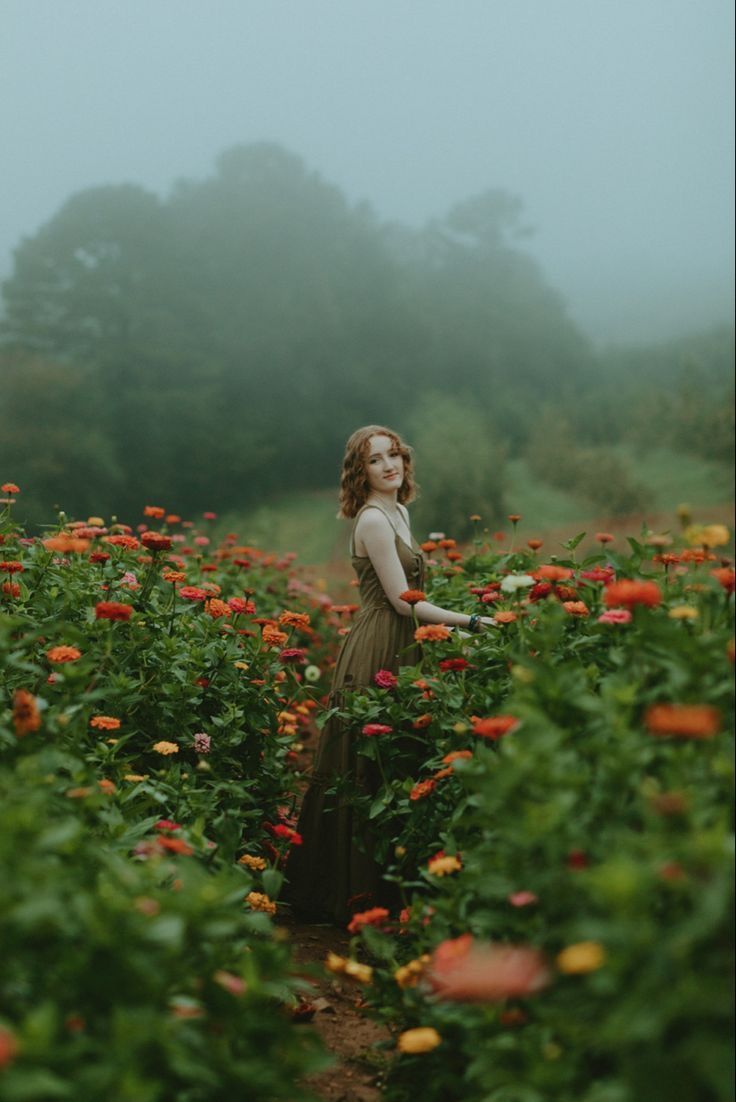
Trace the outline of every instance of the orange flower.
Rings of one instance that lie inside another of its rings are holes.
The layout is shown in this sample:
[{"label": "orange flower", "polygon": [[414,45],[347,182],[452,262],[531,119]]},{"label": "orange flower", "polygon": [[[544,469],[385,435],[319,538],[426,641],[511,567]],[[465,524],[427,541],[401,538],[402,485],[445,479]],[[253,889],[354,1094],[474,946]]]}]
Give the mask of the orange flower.
[{"label": "orange flower", "polygon": [[539,550],[543,545],[543,541],[539,539],[534,538],[527,541],[527,545],[534,551]]},{"label": "orange flower", "polygon": [[166,582],[174,584],[184,582],[186,581],[186,573],[180,571],[164,570],[162,573],[162,579]]},{"label": "orange flower", "polygon": [[133,611],[133,606],[121,602],[111,601],[109,602],[98,602],[95,607],[95,615],[97,619],[105,619],[125,622],[129,620]]},{"label": "orange flower", "polygon": [[158,836],[156,840],[156,845],[162,850],[186,856],[192,855],[193,851],[192,847],[182,839],[168,836]]},{"label": "orange flower", "polygon": [[501,624],[514,623],[517,619],[517,613],[509,610],[494,611],[493,618],[497,623]]},{"label": "orange flower", "polygon": [[101,730],[115,730],[120,728],[121,724],[121,720],[115,717],[103,715],[99,715],[91,718],[89,723],[90,727]]},{"label": "orange flower", "polygon": [[389,918],[389,911],[381,907],[373,907],[364,912],[360,912],[353,915],[351,921],[348,926],[348,933],[353,934],[358,933],[363,926],[380,926],[385,920]]},{"label": "orange flower", "polygon": [[426,553],[430,553],[437,549],[437,543],[432,540],[428,540],[420,544],[421,549]]},{"label": "orange flower", "polygon": [[415,1027],[401,1033],[397,1040],[397,1048],[399,1052],[414,1055],[427,1053],[432,1051],[443,1042],[440,1034],[432,1027]]},{"label": "orange flower", "polygon": [[458,857],[454,855],[441,855],[430,859],[427,868],[429,873],[434,876],[444,876],[462,869],[462,863]]},{"label": "orange flower", "polygon": [[17,484],[10,482],[6,482],[1,485],[0,488],[1,491],[6,494],[16,494],[20,492],[20,488]]},{"label": "orange flower", "polygon": [[415,720],[413,722],[412,727],[416,730],[420,730],[428,727],[431,723],[433,718],[431,714],[427,713],[420,716]]},{"label": "orange flower", "polygon": [[717,708],[705,705],[658,704],[649,707],[644,717],[645,725],[651,734],[664,737],[671,736],[698,739],[712,738],[720,731],[722,724],[722,716]]},{"label": "orange flower", "polygon": [[265,645],[271,647],[275,646],[282,647],[288,640],[288,635],[272,625],[264,624],[262,631],[262,639]]},{"label": "orange flower", "polygon": [[172,546],[172,538],[161,533],[150,531],[145,531],[141,537],[141,543],[148,549],[154,552],[159,552],[165,550],[170,550]]},{"label": "orange flower", "polygon": [[278,620],[279,624],[302,629],[307,628],[310,624],[310,616],[307,614],[286,610],[280,614]]},{"label": "orange flower", "polygon": [[42,541],[43,545],[46,549],[62,553],[82,553],[88,549],[90,541],[86,539],[74,537],[63,533],[59,535],[47,538]]},{"label": "orange flower", "polygon": [[414,637],[417,642],[438,642],[443,641],[449,638],[451,633],[449,628],[443,624],[427,624],[417,628],[414,633]]},{"label": "orange flower", "polygon": [[214,619],[231,616],[232,611],[227,603],[214,597],[206,601],[205,610],[209,616]]},{"label": "orange flower", "polygon": [[16,560],[8,560],[0,562],[0,571],[11,574],[24,572],[25,568],[21,562]]},{"label": "orange flower", "polygon": [[456,545],[456,540],[451,538],[443,538],[438,541],[437,546],[444,549],[453,549]]},{"label": "orange flower", "polygon": [[24,689],[17,689],[14,694],[13,701],[13,720],[16,736],[21,737],[40,728],[41,724],[41,718],[35,696]]},{"label": "orange flower", "polygon": [[712,570],[711,574],[728,593],[733,593],[736,583],[736,573],[733,568],[724,567]]},{"label": "orange flower", "polygon": [[473,755],[472,750],[457,750],[459,751],[454,751],[447,754],[442,759],[443,763],[449,764],[456,760],[465,759],[472,759]]},{"label": "orange flower", "polygon": [[566,581],[572,577],[572,570],[555,564],[543,564],[538,567],[532,576],[537,580],[544,580],[556,582]]},{"label": "orange flower", "polygon": [[422,590],[410,589],[399,594],[399,599],[404,601],[409,604],[413,605],[426,600],[426,595]]},{"label": "orange flower", "polygon": [[563,607],[567,613],[574,616],[583,617],[589,616],[589,609],[583,601],[572,600],[563,602]]},{"label": "orange flower", "polygon": [[115,546],[121,547],[127,550],[137,550],[141,547],[137,538],[128,534],[114,534],[103,538],[103,542]]},{"label": "orange flower", "polygon": [[51,648],[46,652],[46,656],[49,661],[53,663],[63,663],[76,661],[82,656],[82,652],[73,646],[59,645]]},{"label": "orange flower", "polygon": [[277,908],[275,903],[265,894],[252,891],[244,899],[253,910],[260,911],[273,915],[276,913]]},{"label": "orange flower", "polygon": [[149,505],[145,505],[143,512],[143,515],[157,519],[159,519],[165,516],[165,509],[161,507]]},{"label": "orange flower", "polygon": [[473,733],[482,737],[488,738],[495,741],[511,731],[518,726],[520,722],[518,718],[510,715],[500,715],[498,716],[478,719],[474,722],[473,729]]},{"label": "orange flower", "polygon": [[98,786],[101,791],[106,794],[114,794],[116,791],[116,786],[110,779],[104,778],[98,782]]},{"label": "orange flower", "polygon": [[265,869],[267,864],[264,858],[248,854],[243,854],[239,859],[238,863],[252,870],[261,871]]},{"label": "orange flower", "polygon": [[628,608],[638,604],[652,608],[656,607],[661,603],[662,595],[658,585],[654,581],[624,579],[607,584],[604,591],[604,602],[608,608],[617,608],[622,606]]},{"label": "orange flower", "polygon": [[613,541],[614,537],[611,533],[603,532],[599,532],[595,534],[595,539],[602,544],[608,543]]},{"label": "orange flower", "polygon": [[435,789],[437,784],[436,779],[427,779],[414,785],[410,792],[409,800],[414,801],[422,799],[431,794]]},{"label": "orange flower", "polygon": [[517,524],[523,517],[519,514],[508,514],[508,520],[513,524]]}]

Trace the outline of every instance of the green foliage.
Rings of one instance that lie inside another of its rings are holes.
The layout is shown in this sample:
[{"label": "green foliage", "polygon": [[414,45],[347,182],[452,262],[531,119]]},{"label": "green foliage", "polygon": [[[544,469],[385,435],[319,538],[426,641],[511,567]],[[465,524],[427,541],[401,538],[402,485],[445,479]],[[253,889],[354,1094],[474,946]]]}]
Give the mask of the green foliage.
[{"label": "green foliage", "polygon": [[[384,783],[372,801],[355,797],[356,813],[371,822],[391,878],[401,887],[407,908],[400,920],[362,939],[376,966],[370,998],[376,1014],[398,1031],[419,1026],[436,1028],[442,1042],[433,1052],[395,1057],[385,1096],[393,1102],[408,1102],[420,1073],[427,1099],[475,1101],[525,1099],[541,1102],[669,1100],[727,1102],[732,1088],[732,1006],[725,978],[732,969],[733,874],[730,808],[733,797],[733,684],[728,649],[732,629],[733,570],[711,575],[715,563],[675,545],[672,565],[654,560],[644,541],[631,539],[632,554],[594,552],[578,564],[574,539],[554,565],[570,575],[545,584],[529,551],[491,555],[478,541],[460,573],[439,561],[430,580],[429,597],[446,607],[467,609],[470,595],[495,594],[487,608],[516,613],[516,619],[478,635],[425,644],[421,667],[402,669],[395,690],[372,688],[346,701],[345,718],[358,730],[367,721],[389,724],[394,734],[364,739],[364,753],[380,761]],[[491,965],[476,964],[470,978],[476,993],[443,999],[439,958],[434,981],[423,954],[468,951],[452,940],[469,933],[475,946],[513,945],[542,952],[549,975],[543,990],[525,986],[525,972],[506,990]],[[634,604],[629,623],[601,623],[611,571],[619,577],[654,581],[662,599],[658,605]],[[692,705],[705,710],[688,735],[658,735],[647,709],[656,704]],[[439,852],[459,856],[459,870],[435,876],[430,861]],[[511,730],[483,735],[482,718],[506,716]],[[415,961],[415,984],[397,983],[395,970]],[[561,951],[579,946],[580,969],[569,970]]]}]

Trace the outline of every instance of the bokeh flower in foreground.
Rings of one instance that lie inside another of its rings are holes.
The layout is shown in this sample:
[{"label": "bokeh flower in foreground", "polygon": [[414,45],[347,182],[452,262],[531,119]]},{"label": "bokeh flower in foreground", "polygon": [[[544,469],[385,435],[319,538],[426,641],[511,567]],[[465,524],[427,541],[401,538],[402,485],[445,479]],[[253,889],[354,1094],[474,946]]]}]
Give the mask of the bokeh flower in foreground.
[{"label": "bokeh flower in foreground", "polygon": [[444,1000],[476,1002],[496,1002],[512,997],[521,997],[537,993],[550,983],[551,974],[544,956],[538,949],[527,945],[481,944],[471,940],[462,946],[463,952],[443,954],[441,944],[435,951],[428,975],[432,987],[437,997]]},{"label": "bokeh flower in foreground", "polygon": [[651,734],[659,736],[671,736],[698,739],[706,739],[714,737],[720,730],[722,725],[722,716],[717,708],[707,705],[695,705],[662,703],[653,705],[647,709],[644,719],[647,729]]}]

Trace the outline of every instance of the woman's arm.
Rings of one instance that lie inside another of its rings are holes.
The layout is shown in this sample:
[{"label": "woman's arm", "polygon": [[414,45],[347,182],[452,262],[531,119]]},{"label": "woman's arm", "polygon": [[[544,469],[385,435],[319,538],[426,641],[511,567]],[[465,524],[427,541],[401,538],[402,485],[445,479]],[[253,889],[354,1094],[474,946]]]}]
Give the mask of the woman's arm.
[{"label": "woman's arm", "polygon": [[[471,615],[444,609],[427,601],[421,601],[413,606],[400,599],[399,595],[410,588],[396,548],[394,532],[387,518],[378,509],[369,509],[362,514],[356,526],[355,534],[360,537],[386,595],[396,612],[404,616],[412,616],[412,606],[419,620],[428,623],[443,623],[451,626],[468,628]],[[483,624],[491,622],[490,618],[482,617]]]}]

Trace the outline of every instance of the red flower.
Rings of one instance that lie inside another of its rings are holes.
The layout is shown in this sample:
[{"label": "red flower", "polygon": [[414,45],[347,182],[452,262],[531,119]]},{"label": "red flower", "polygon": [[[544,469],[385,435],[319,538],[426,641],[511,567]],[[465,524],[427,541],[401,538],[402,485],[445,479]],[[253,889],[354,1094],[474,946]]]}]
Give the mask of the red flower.
[{"label": "red flower", "polygon": [[467,660],[461,657],[450,658],[439,661],[439,669],[443,671],[460,671],[469,668],[470,664]]},{"label": "red flower", "polygon": [[157,519],[164,517],[165,513],[165,509],[161,507],[148,505],[144,507],[143,514],[150,517]]},{"label": "red flower", "polygon": [[191,855],[193,851],[192,847],[182,839],[170,837],[160,836],[157,840],[157,845],[159,849],[170,852],[186,856]]},{"label": "red flower", "polygon": [[399,599],[400,599],[411,605],[417,604],[422,601],[426,600],[426,594],[420,590],[410,589],[403,592],[399,595]]},{"label": "red flower", "polygon": [[7,482],[0,485],[0,489],[3,493],[8,494],[16,494],[20,492],[20,487],[16,484],[11,482]]},{"label": "red flower", "polygon": [[184,586],[179,589],[178,593],[181,598],[191,601],[199,601],[206,600],[209,594],[204,590],[198,587],[192,586]]},{"label": "red flower", "polygon": [[393,689],[396,687],[398,679],[394,673],[385,669],[380,669],[374,675],[374,679],[375,684],[384,689]]},{"label": "red flower", "polygon": [[233,597],[228,599],[227,603],[233,612],[237,614],[250,614],[256,612],[256,606],[252,601],[237,597]]},{"label": "red flower", "polygon": [[13,560],[9,561],[0,561],[0,571],[10,574],[23,572],[25,569],[24,565],[18,561]]},{"label": "red flower", "polygon": [[589,581],[609,583],[615,579],[615,571],[611,566],[605,567],[597,567],[590,570],[580,572],[580,577]]},{"label": "red flower", "polygon": [[95,607],[95,614],[97,619],[105,619],[117,621],[129,621],[133,611],[133,606],[119,602],[111,601],[109,602],[98,602]]},{"label": "red flower", "polygon": [[367,723],[362,729],[362,734],[369,737],[374,736],[391,733],[393,729],[392,727],[384,724],[376,723]]},{"label": "red flower", "polygon": [[590,862],[588,857],[584,850],[574,849],[568,853],[567,860],[567,867],[573,870],[580,870],[588,867]]},{"label": "red flower", "polygon": [[473,728],[473,733],[482,737],[488,738],[492,740],[497,740],[517,727],[520,721],[516,716],[505,715],[504,715],[475,720]]},{"label": "red flower", "polygon": [[109,553],[100,551],[94,551],[89,556],[89,561],[93,563],[103,563],[108,561],[111,557]]},{"label": "red flower", "polygon": [[292,845],[299,845],[303,844],[303,839],[301,835],[290,827],[282,823],[274,825],[270,824],[265,824],[266,828],[274,837],[286,840]]},{"label": "red flower", "polygon": [[302,648],[288,648],[280,651],[279,656],[279,661],[283,664],[302,664],[306,662],[306,651]]},{"label": "red flower", "polygon": [[169,832],[182,829],[180,823],[165,819],[157,821],[154,825],[154,829],[158,831],[165,831]]},{"label": "red flower", "polygon": [[651,734],[664,737],[671,736],[698,739],[712,738],[720,731],[722,724],[722,716],[717,708],[705,705],[658,704],[650,707],[645,714],[645,725]]},{"label": "red flower", "polygon": [[662,594],[657,584],[653,581],[624,579],[619,581],[609,583],[604,590],[604,602],[608,608],[621,607],[630,608],[638,604],[653,608],[658,606],[662,600]]},{"label": "red flower", "polygon": [[728,594],[733,593],[736,583],[736,574],[733,568],[719,568],[711,571],[711,575],[722,585]]},{"label": "red flower", "polygon": [[380,926],[389,916],[389,911],[381,907],[374,907],[364,912],[360,912],[353,915],[352,919],[348,926],[348,932],[351,934],[356,934],[365,926]]},{"label": "red flower", "polygon": [[155,552],[159,552],[165,550],[170,550],[172,546],[172,537],[151,531],[147,531],[142,534],[141,539],[142,544],[147,548]]}]

